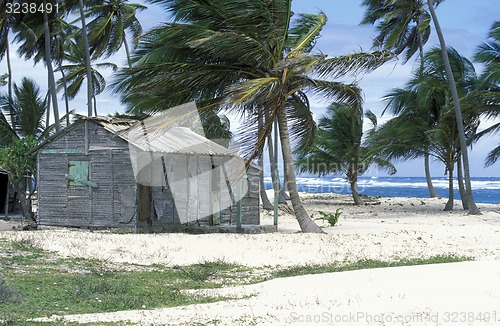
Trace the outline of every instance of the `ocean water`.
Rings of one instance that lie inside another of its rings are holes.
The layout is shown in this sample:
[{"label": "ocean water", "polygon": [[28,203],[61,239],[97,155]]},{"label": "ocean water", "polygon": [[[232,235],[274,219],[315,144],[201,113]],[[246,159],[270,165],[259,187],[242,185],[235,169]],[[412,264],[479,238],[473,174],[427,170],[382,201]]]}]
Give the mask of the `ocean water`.
[{"label": "ocean water", "polygon": [[[401,197],[417,197],[428,198],[429,194],[425,177],[401,177],[394,176],[390,177],[360,177],[358,181],[358,188],[361,193],[370,196]],[[330,176],[323,177],[297,176],[297,185],[300,192],[351,194],[350,186],[345,178]],[[476,178],[472,178],[472,186],[474,198],[477,203],[500,203],[500,178],[496,177],[480,177]],[[448,198],[448,178],[433,178],[433,184],[437,192],[444,198]],[[455,179],[454,188],[454,195],[455,199],[460,199],[457,182]],[[265,180],[266,189],[272,189],[271,177],[266,177]]]}]

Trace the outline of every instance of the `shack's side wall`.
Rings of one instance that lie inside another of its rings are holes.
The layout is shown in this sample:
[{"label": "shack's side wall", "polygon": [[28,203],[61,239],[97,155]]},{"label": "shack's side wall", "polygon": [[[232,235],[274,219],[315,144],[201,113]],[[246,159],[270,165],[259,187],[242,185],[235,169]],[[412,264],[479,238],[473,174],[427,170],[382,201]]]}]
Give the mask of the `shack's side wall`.
[{"label": "shack's side wall", "polygon": [[[231,177],[231,171],[226,171],[223,165],[231,158],[215,156],[199,156],[178,154],[164,155],[165,167],[155,167],[167,171],[167,175],[165,185],[152,187],[152,200],[157,219],[153,218],[153,225],[176,224],[184,224],[205,226],[214,225],[232,225],[236,224],[237,207],[233,200],[238,191],[233,184],[233,189],[229,190],[226,179]],[[242,201],[242,224],[255,225],[260,225],[259,188],[259,170],[252,166],[247,170],[248,190]],[[217,207],[222,208],[217,221],[214,211]],[[142,221],[137,224],[143,226]]]},{"label": "shack's side wall", "polygon": [[[88,121],[89,129],[88,137],[90,150],[86,152],[85,122],[81,121],[60,137],[44,145],[38,152],[38,175],[39,219],[41,224],[50,225],[80,227],[116,227],[135,224],[135,193],[136,185],[132,170],[126,142],[108,132],[96,123]],[[89,180],[98,184],[98,188],[91,188],[87,186],[72,186],[64,175],[69,173],[68,165],[71,160],[89,161]]]},{"label": "shack's side wall", "polygon": [[248,189],[247,193],[242,199],[242,224],[251,225],[260,225],[260,196],[259,191],[260,187],[259,180],[259,170],[251,165],[247,171]]},{"label": "shack's side wall", "polygon": [[165,169],[167,173],[164,186],[152,186],[152,196],[154,208],[157,218],[152,224],[193,224],[208,225],[210,212],[210,171],[211,165],[210,158],[205,156],[200,156],[177,154],[164,155]]}]

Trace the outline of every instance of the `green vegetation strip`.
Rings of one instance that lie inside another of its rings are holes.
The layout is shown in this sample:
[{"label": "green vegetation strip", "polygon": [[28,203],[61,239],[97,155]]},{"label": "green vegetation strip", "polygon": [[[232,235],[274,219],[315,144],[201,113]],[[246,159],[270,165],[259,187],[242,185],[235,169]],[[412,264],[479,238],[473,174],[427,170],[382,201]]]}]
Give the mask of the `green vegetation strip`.
[{"label": "green vegetation strip", "polygon": [[62,258],[53,253],[36,248],[26,241],[9,242],[0,239],[0,324],[23,325],[39,325],[40,323],[26,322],[27,319],[55,315],[110,312],[114,311],[179,306],[198,303],[205,303],[230,299],[225,297],[207,297],[188,293],[183,290],[215,288],[231,285],[256,283],[275,278],[291,276],[374,268],[453,262],[471,260],[467,257],[449,256],[437,256],[425,259],[407,259],[390,262],[368,260],[342,265],[309,265],[275,269],[254,269],[222,261],[207,262],[186,266],[140,266],[125,264],[115,266],[103,261],[68,258]]}]

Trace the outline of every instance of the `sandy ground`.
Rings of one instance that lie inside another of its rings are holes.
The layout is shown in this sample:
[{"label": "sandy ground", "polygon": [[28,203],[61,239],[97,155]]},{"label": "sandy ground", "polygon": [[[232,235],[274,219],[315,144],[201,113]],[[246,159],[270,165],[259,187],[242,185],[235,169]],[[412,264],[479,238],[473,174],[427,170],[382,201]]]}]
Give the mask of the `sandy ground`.
[{"label": "sandy ground", "polygon": [[[49,228],[34,232],[12,232],[12,224],[0,223],[0,237],[12,239],[29,239],[39,246],[66,256],[103,259],[116,263],[182,265],[218,259],[250,266],[287,266],[312,263],[344,262],[370,258],[384,260],[406,257],[426,257],[441,254],[456,254],[474,257],[477,261],[450,264],[366,270],[278,279],[255,285],[217,290],[210,294],[229,294],[243,297],[253,293],[250,298],[194,306],[64,317],[68,320],[96,323],[106,321],[128,320],[141,324],[191,324],[196,322],[246,325],[254,323],[266,325],[296,324],[405,325],[500,325],[500,221],[500,205],[480,205],[483,216],[469,216],[457,206],[454,212],[442,212],[446,199],[380,198],[380,204],[355,207],[348,196],[306,194],[304,198],[308,211],[316,217],[318,210],[333,212],[340,207],[343,213],[338,226],[324,229],[326,234],[299,234],[298,224],[291,215],[280,213],[279,232],[255,235],[221,234],[199,235],[173,234],[118,234]],[[263,213],[262,224],[272,224],[272,214]]]}]

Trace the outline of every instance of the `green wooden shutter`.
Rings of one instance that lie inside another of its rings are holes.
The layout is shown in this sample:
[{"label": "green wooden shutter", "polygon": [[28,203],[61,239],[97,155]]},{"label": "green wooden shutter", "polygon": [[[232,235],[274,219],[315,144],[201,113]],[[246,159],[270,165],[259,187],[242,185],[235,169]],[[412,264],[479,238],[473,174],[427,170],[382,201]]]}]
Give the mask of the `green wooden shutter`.
[{"label": "green wooden shutter", "polygon": [[74,180],[69,180],[69,185],[72,186],[86,186],[86,184],[78,182],[80,180],[84,181],[88,181],[89,173],[89,161],[79,160],[70,160],[69,163],[69,173],[68,171],[69,176],[74,177]]}]

